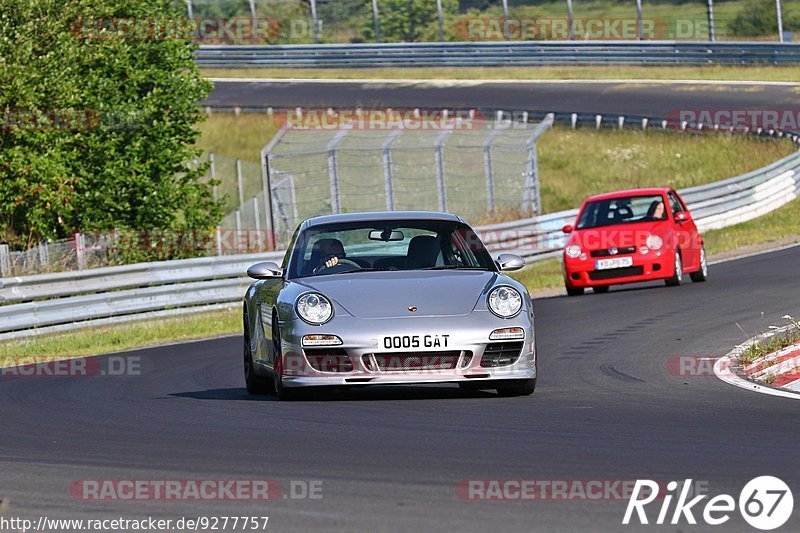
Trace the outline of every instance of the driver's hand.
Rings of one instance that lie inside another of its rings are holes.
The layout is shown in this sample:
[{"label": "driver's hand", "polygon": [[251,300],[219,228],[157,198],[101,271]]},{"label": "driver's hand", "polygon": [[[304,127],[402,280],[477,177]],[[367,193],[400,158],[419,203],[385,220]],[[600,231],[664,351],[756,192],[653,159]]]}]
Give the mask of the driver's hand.
[{"label": "driver's hand", "polygon": [[325,266],[328,268],[332,267],[338,264],[339,264],[339,259],[336,255],[325,262]]}]

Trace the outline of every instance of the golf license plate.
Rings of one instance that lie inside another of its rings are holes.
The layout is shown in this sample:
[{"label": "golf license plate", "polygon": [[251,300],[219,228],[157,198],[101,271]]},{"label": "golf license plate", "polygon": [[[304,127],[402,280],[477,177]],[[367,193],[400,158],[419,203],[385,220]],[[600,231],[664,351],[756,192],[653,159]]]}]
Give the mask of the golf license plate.
[{"label": "golf license plate", "polygon": [[633,257],[620,257],[616,258],[602,259],[596,261],[596,270],[606,270],[610,269],[623,268],[632,266],[633,262]]}]

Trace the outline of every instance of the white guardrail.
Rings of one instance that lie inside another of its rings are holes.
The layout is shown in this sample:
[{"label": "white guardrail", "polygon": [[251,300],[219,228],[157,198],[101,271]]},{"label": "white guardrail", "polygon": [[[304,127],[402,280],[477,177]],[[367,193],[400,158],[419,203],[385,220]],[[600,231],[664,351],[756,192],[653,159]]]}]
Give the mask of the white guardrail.
[{"label": "white guardrail", "polygon": [[[0,330],[0,340],[68,330],[80,327],[181,314],[236,306],[251,282],[246,276],[246,268],[259,261],[281,261],[284,251],[266,253],[147,263],[80,271],[0,279]],[[718,229],[752,219],[774,210],[794,199],[800,194],[800,150],[764,168],[725,180],[680,191],[701,230]],[[560,228],[574,221],[576,209],[525,219],[475,228],[494,255],[504,252],[518,253],[530,262],[558,255],[566,239]]]}]

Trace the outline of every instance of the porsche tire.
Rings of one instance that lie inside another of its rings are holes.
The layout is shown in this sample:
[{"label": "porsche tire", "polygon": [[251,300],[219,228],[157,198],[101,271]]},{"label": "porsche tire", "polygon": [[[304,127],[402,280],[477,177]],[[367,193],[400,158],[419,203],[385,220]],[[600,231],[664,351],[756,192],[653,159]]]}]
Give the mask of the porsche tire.
[{"label": "porsche tire", "polygon": [[245,325],[243,339],[243,355],[245,383],[247,392],[252,395],[260,395],[267,394],[272,390],[272,385],[269,380],[257,375],[254,366],[247,323],[247,315],[244,315],[244,321]]},{"label": "porsche tire", "polygon": [[290,401],[296,399],[298,393],[295,389],[284,386],[283,382],[284,368],[284,362],[281,348],[281,340],[279,328],[273,327],[273,348],[274,352],[273,377],[273,387],[275,396],[282,401]]}]

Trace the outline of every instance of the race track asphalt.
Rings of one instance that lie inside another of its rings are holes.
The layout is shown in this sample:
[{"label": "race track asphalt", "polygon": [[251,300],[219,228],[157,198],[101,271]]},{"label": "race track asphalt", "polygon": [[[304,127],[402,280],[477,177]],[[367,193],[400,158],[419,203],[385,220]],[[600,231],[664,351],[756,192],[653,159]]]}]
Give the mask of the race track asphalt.
[{"label": "race track asphalt", "polygon": [[477,108],[551,112],[618,114],[665,117],[682,110],[779,110],[796,109],[800,98],[800,85],[730,84],[714,84],[626,82],[574,82],[564,83],[543,81],[506,83],[417,81],[413,82],[393,82],[255,81],[215,80],[215,91],[203,102],[211,107],[278,108],[310,107],[365,108]]},{"label": "race track asphalt", "polygon": [[[0,449],[0,496],[12,500],[8,516],[89,518],[269,515],[271,531],[635,531],[655,528],[621,525],[625,501],[462,501],[455,492],[458,481],[474,479],[597,480],[700,480],[712,494],[727,493],[737,497],[747,480],[760,475],[778,475],[800,496],[798,402],[737,389],[709,376],[675,376],[670,356],[717,357],[787,313],[800,315],[799,247],[713,265],[709,282],[670,288],[658,284],[612,289],[609,294],[536,300],[540,379],[534,396],[503,399],[490,392],[466,394],[452,385],[364,389],[330,394],[311,401],[279,402],[270,396],[248,397],[242,384],[239,337],[143,350],[124,355],[142,360],[142,375],[124,377],[0,378],[2,434]],[[266,479],[281,481],[322,480],[322,499],[263,502],[92,502],[73,499],[68,492],[71,482],[84,479]],[[716,528],[681,525],[654,529],[669,531],[752,531],[736,512],[728,524]],[[784,530],[798,531],[800,522],[797,511]]]}]

